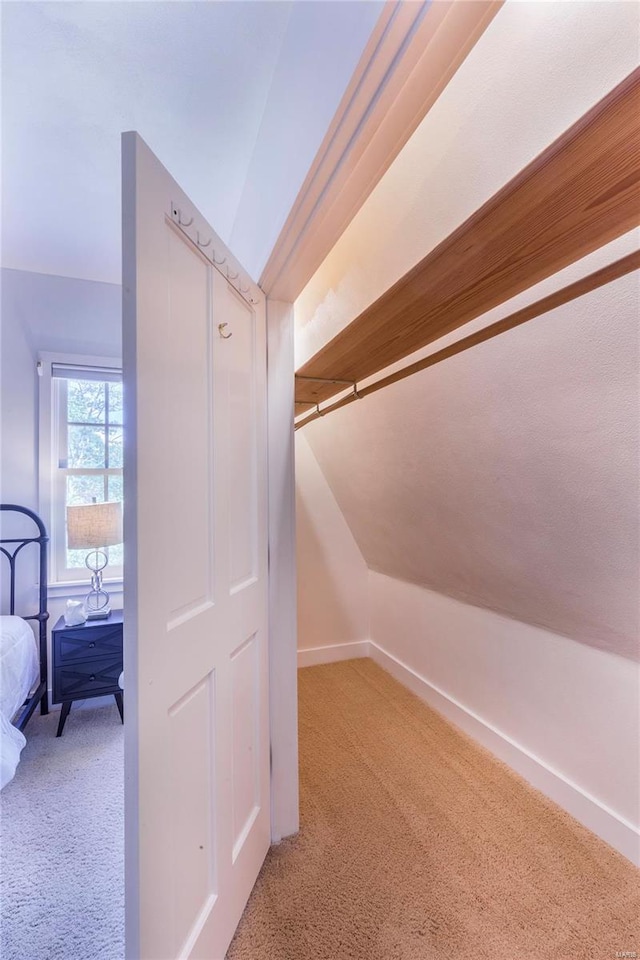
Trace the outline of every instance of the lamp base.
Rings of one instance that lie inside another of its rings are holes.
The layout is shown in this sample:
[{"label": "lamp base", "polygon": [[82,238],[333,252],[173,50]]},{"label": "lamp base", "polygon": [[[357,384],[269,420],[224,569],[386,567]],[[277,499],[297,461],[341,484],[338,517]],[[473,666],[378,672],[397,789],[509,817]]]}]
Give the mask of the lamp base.
[{"label": "lamp base", "polygon": [[111,614],[111,607],[107,607],[97,611],[86,612],[86,617],[87,621],[100,620],[109,618]]},{"label": "lamp base", "polygon": [[111,612],[109,593],[102,589],[102,571],[107,564],[107,557],[104,552],[95,550],[87,555],[85,563],[92,572],[91,581],[91,588],[84,602],[84,610],[87,621],[107,619]]}]

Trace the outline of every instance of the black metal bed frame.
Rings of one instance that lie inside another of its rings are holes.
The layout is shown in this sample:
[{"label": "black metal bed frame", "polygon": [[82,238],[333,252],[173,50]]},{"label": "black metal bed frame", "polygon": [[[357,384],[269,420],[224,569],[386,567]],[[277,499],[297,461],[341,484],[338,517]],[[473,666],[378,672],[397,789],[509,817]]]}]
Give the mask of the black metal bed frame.
[{"label": "black metal bed frame", "polygon": [[[18,555],[28,544],[35,543],[39,545],[38,613],[21,617],[25,620],[38,621],[39,639],[40,680],[36,689],[24,703],[14,724],[21,732],[25,728],[39,701],[42,716],[49,712],[47,684],[48,679],[47,640],[47,623],[49,616],[47,605],[47,546],[49,539],[45,526],[39,516],[27,508],[12,504],[0,504],[0,511],[11,511],[25,515],[32,520],[38,529],[40,536],[27,538],[0,538],[0,552],[8,559],[10,571],[10,585],[9,589],[10,615],[15,615],[16,559]],[[18,544],[13,550],[5,548],[4,544]]]}]

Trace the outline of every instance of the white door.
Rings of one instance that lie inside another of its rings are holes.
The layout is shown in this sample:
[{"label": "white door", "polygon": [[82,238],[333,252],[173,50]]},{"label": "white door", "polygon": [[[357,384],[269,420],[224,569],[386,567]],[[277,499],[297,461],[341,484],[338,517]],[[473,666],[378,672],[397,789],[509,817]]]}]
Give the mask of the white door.
[{"label": "white door", "polygon": [[267,517],[265,304],[263,296],[137,133],[123,134],[123,218],[124,374],[127,420],[125,483],[126,934],[128,960],[161,960],[182,957],[222,960],[270,843],[267,594]]}]

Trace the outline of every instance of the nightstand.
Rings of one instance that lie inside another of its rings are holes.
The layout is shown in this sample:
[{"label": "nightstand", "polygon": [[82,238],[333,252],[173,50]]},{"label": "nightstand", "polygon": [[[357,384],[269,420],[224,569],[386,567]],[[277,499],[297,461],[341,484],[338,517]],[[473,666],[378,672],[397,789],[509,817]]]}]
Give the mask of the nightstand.
[{"label": "nightstand", "polygon": [[117,682],[123,669],[123,611],[115,610],[107,620],[94,620],[75,626],[66,626],[63,616],[56,622],[52,635],[53,703],[62,703],[61,715],[56,736],[61,736],[73,701],[113,694],[123,723],[123,695]]}]

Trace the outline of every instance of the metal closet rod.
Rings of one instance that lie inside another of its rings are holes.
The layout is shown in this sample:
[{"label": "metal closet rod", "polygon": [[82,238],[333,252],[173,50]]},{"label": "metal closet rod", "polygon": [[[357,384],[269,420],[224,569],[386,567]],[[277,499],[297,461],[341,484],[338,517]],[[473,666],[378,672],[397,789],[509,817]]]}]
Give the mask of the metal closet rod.
[{"label": "metal closet rod", "polygon": [[354,392],[322,409],[318,408],[303,420],[295,423],[295,431],[311,422],[381,389],[476,346],[585,294],[590,292],[640,268],[640,251],[635,251],[622,258],[539,300],[437,352],[367,386],[358,388]]}]

